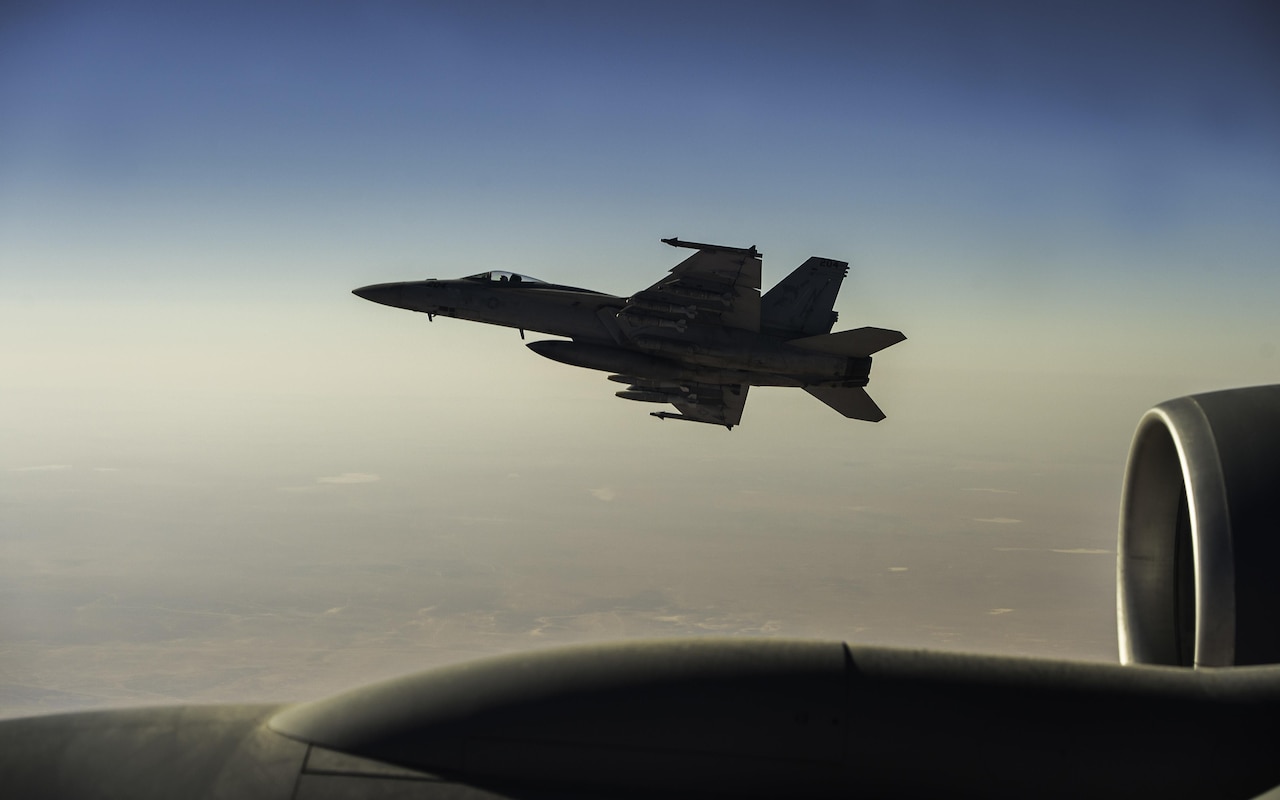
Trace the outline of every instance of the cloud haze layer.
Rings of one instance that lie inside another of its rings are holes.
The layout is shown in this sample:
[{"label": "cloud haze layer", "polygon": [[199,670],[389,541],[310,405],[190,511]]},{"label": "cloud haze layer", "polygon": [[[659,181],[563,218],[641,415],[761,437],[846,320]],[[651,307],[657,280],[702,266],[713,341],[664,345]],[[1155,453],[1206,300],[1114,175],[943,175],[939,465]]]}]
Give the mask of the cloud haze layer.
[{"label": "cloud haze layer", "polygon": [[[1260,4],[894,4],[682,5],[314,4],[255,6],[14,6],[0,24],[0,626],[0,715],[117,704],[302,698],[474,655],[587,640],[660,635],[772,635],[1100,659],[1114,658],[1114,538],[1123,461],[1137,417],[1153,403],[1189,392],[1276,381],[1280,234],[1280,61],[1275,14]],[[911,338],[877,357],[870,390],[889,418],[877,425],[848,422],[796,390],[754,389],[740,429],[655,422],[598,374],[554,364],[527,351],[514,331],[414,315],[351,297],[357,285],[505,269],[626,296],[663,276],[680,255],[656,240],[668,236],[761,247],[766,288],[812,254],[850,260],[837,325],[901,328]]]}]

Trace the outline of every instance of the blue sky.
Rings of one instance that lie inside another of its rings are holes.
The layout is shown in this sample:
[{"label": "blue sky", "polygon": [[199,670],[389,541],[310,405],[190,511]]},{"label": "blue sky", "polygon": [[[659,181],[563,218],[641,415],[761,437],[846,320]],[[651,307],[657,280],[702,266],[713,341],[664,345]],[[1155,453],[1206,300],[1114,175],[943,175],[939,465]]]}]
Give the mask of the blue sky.
[{"label": "blue sky", "polygon": [[[815,251],[848,257],[949,327],[964,324],[963,305],[992,301],[1021,306],[1037,318],[1077,313],[1081,303],[1112,316],[1152,293],[1161,306],[1240,309],[1237,281],[1272,289],[1280,122],[1272,23],[1256,6],[1112,10],[1108,6],[993,4],[987,14],[938,4],[646,6],[605,11],[589,5],[313,4],[262,9],[235,5],[202,7],[32,7],[9,13],[1,71],[4,262],[21,286],[132,292],[157,282],[225,291],[249,278],[282,289],[303,278],[348,276],[356,259],[370,280],[393,269],[449,274],[492,262],[625,293],[666,255],[639,251],[660,234],[759,244],[770,259],[766,280]],[[937,293],[963,306],[953,314]]]},{"label": "blue sky", "polygon": [[[580,620],[541,642],[667,632],[657,620],[703,620],[683,629],[857,638],[862,641],[1108,658],[1115,508],[1128,437],[1144,408],[1181,393],[1276,381],[1280,284],[1280,25],[1266,4],[944,3],[635,4],[552,3],[28,4],[0,11],[0,345],[0,527],[11,532],[10,585],[33,581],[6,624],[27,631],[35,618],[79,619],[49,587],[64,579],[126,632],[135,611],[181,589],[142,578],[215,558],[204,576],[214,600],[262,569],[282,591],[317,598],[315,649],[332,659],[296,686],[335,686],[431,660],[409,633],[393,654],[328,637],[329,610],[369,603],[362,625],[377,627],[430,607],[406,575],[404,607],[374,603],[366,573],[342,584],[341,566],[366,557],[375,575],[416,552],[430,574],[450,552],[505,612]],[[766,287],[812,254],[850,260],[839,325],[902,328],[910,340],[878,356],[870,390],[890,416],[879,425],[850,424],[798,392],[755,390],[738,431],[656,423],[596,374],[537,359],[511,331],[420,318],[352,298],[357,285],[503,268],[624,295],[655,282],[680,256],[656,240],[671,236],[762,248]],[[432,642],[459,641],[447,657],[528,646],[532,634],[490,629],[495,614],[464,581]],[[684,600],[613,627],[565,598],[606,596],[611,582]],[[32,636],[1,652],[16,673],[54,674],[66,641]],[[151,643],[157,683],[193,658],[177,635]],[[143,648],[124,631],[94,658]],[[204,700],[246,696],[239,684],[195,691]],[[290,600],[266,593],[255,602],[286,617]],[[133,582],[147,598],[111,601]],[[106,530],[129,544],[100,550]],[[106,692],[88,704],[137,699]]]}]

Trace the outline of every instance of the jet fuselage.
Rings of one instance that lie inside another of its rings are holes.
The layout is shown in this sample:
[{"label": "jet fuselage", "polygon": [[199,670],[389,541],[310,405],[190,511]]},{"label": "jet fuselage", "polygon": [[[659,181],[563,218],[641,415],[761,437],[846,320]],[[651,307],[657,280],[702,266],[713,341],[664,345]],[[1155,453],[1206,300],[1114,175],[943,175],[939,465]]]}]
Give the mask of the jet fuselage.
[{"label": "jet fuselage", "polygon": [[[871,357],[849,357],[811,351],[787,345],[785,339],[742,329],[716,328],[702,331],[692,340],[639,336],[629,343],[618,334],[618,316],[628,304],[628,299],[575,287],[527,281],[429,280],[366,285],[353,293],[377,303],[436,316],[444,316],[571,338],[574,342],[536,342],[529,346],[544,357],[582,367],[655,379],[680,379],[765,386],[791,386],[835,382],[848,386],[867,386]],[[685,329],[680,319],[652,317],[655,328]],[[641,360],[627,354],[642,354]]]}]

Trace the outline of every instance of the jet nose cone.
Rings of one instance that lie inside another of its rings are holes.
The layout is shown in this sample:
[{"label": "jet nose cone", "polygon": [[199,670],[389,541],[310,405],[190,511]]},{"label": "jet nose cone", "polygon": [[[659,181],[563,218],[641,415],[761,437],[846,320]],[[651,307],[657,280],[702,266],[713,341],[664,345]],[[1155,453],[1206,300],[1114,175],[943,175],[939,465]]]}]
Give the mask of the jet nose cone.
[{"label": "jet nose cone", "polygon": [[373,302],[394,307],[406,307],[403,298],[403,285],[398,283],[385,283],[365,286],[352,290],[354,295]]}]

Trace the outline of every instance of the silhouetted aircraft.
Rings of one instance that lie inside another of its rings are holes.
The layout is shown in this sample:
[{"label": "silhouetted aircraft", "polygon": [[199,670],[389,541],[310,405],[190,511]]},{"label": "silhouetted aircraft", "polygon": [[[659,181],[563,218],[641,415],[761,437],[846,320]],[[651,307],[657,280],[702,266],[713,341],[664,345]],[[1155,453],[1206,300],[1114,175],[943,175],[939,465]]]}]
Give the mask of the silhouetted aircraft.
[{"label": "silhouetted aircraft", "polygon": [[653,412],[654,417],[733,426],[739,424],[750,385],[800,387],[847,417],[875,422],[886,417],[866,392],[873,354],[906,338],[901,332],[872,327],[829,333],[838,316],[832,307],[848,269],[848,262],[812,257],[761,297],[761,253],[754,247],[738,248],[681,241],[673,237],[662,242],[698,251],[672,269],[670,276],[628,298],[543,281],[508,271],[490,271],[456,280],[430,280],[370,285],[353,291],[356,295],[385,305],[509,327],[571,338],[532,342],[527,346],[538,354],[566,364],[614,373],[609,378],[628,387],[615,395],[633,401],[674,404],[679,413]]},{"label": "silhouetted aircraft", "polygon": [[301,800],[335,798],[758,797],[1225,798],[1280,797],[1280,583],[1273,574],[1280,559],[1280,385],[1202,394],[1164,403],[1144,415],[1133,441],[1123,490],[1118,555],[1120,666],[890,649],[820,641],[688,639],[588,646],[505,656],[401,678],[314,702],[288,706],[187,707],[78,713],[0,722],[0,794],[16,798],[214,798]]}]

